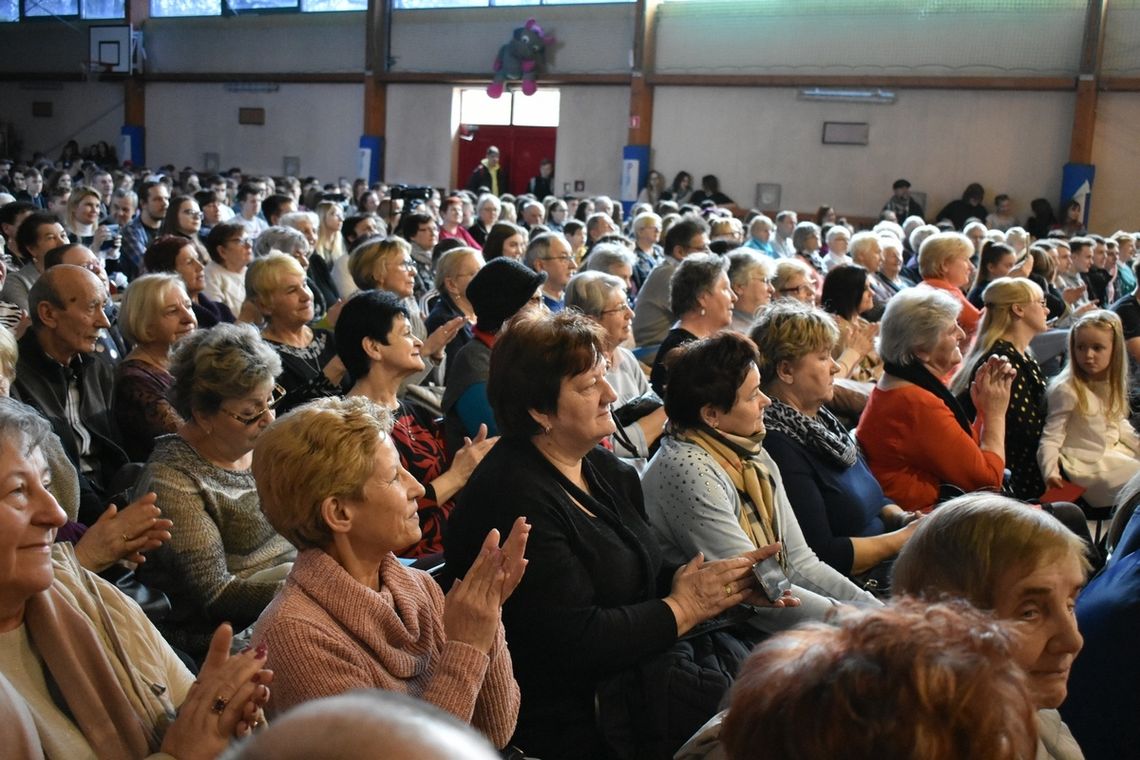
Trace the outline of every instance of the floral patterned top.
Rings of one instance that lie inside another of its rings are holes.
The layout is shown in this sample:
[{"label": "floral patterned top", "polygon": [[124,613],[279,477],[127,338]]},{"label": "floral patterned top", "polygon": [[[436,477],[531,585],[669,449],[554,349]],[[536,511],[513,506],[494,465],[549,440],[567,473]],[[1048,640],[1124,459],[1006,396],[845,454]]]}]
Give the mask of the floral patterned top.
[{"label": "floral patterned top", "polygon": [[[437,419],[428,408],[407,400],[402,400],[394,411],[392,437],[398,451],[401,463],[422,485],[426,486],[450,467],[451,461],[446,448],[441,420]],[[417,557],[443,552],[443,528],[454,507],[454,500],[450,499],[440,505],[430,493],[418,499],[418,511],[422,534],[419,542],[399,552],[400,556]]]},{"label": "floral patterned top", "polygon": [[157,437],[169,433],[175,433],[184,421],[168,400],[168,393],[175,380],[166,370],[136,359],[125,359],[119,364],[114,397],[114,413],[124,447],[131,461],[144,462],[148,460]]},{"label": "floral patterned top", "polygon": [[324,373],[323,368],[337,354],[332,331],[321,329],[313,329],[313,339],[307,346],[298,348],[266,338],[266,342],[278,353],[282,363],[282,372],[276,381],[286,389],[286,396],[276,410],[279,416],[307,402],[318,398],[342,396],[346,389],[332,383]]}]

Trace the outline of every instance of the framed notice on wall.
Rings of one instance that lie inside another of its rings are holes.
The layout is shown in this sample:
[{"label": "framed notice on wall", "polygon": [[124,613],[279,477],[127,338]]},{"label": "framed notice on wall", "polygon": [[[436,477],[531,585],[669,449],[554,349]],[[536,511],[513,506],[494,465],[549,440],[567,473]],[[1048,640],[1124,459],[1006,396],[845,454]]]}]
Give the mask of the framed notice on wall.
[{"label": "framed notice on wall", "polygon": [[849,145],[869,145],[869,124],[864,122],[860,123],[852,122],[823,122],[822,144]]}]

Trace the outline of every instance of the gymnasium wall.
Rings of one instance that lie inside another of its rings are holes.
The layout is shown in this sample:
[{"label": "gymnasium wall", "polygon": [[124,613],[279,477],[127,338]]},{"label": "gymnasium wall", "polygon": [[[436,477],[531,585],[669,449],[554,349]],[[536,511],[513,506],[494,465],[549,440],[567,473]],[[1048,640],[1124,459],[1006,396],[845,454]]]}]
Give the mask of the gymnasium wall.
[{"label": "gymnasium wall", "polygon": [[[1071,92],[897,89],[894,105],[806,102],[791,88],[664,86],[655,87],[653,161],[662,172],[717,173],[725,191],[745,207],[754,204],[756,182],[781,184],[781,206],[808,209],[826,201],[846,214],[871,215],[879,209],[895,177],[906,176],[934,211],[972,181],[1013,196],[1022,214],[1034,196],[1056,200],[1070,141],[1075,95]],[[1073,76],[1078,68],[1084,0],[972,0],[918,7],[898,0],[872,0],[838,6],[828,0],[738,2],[662,4],[658,14],[655,70],[662,75],[838,75]],[[269,91],[237,91],[224,85],[181,80],[220,74],[356,77],[364,73],[364,13],[334,13],[149,20],[143,26],[147,73],[158,78],[145,87],[149,161],[201,166],[206,153],[217,153],[222,168],[237,164],[251,171],[279,173],[284,156],[299,156],[302,173],[331,178],[356,175],[356,147],[363,128],[363,86],[355,83],[282,83]],[[531,13],[558,36],[548,70],[559,75],[629,73],[634,30],[633,5],[393,12],[390,69],[397,75],[445,74],[485,78],[498,45]],[[85,24],[44,22],[0,26],[0,76],[0,116],[23,140],[27,151],[42,150],[54,155],[68,138],[115,141],[122,121],[123,87],[115,82],[18,82],[15,72],[75,76],[87,54]],[[617,194],[622,146],[627,140],[629,91],[626,85],[564,84],[556,164],[559,181],[584,180],[589,193]],[[386,177],[394,181],[450,185],[453,177],[455,84],[429,82],[388,85]],[[1093,207],[1093,227],[1124,225],[1134,215],[1130,179],[1140,171],[1140,93],[1102,93],[1093,155],[1098,168]],[[1112,0],[1106,25],[1104,73],[1115,76],[1140,76],[1140,0]],[[869,124],[868,146],[821,145],[823,121],[855,121]],[[237,124],[238,107],[266,108],[265,127]],[[48,119],[31,117],[31,102],[52,101],[55,115]]]},{"label": "gymnasium wall", "polygon": [[[899,90],[895,104],[879,105],[801,101],[793,88],[663,87],[656,89],[654,108],[654,155],[657,168],[670,177],[683,168],[698,177],[706,173],[717,174],[723,191],[744,207],[755,205],[757,182],[781,184],[781,207],[805,211],[826,202],[842,214],[875,217],[891,193],[892,181],[903,176],[913,183],[913,191],[928,193],[928,212],[935,213],[974,180],[986,187],[988,200],[1003,191],[1015,198],[1020,213],[1034,197],[1056,198],[1060,192],[1061,172],[1068,155],[1074,94],[927,90]],[[822,145],[824,121],[865,122],[869,125],[869,145]]]}]

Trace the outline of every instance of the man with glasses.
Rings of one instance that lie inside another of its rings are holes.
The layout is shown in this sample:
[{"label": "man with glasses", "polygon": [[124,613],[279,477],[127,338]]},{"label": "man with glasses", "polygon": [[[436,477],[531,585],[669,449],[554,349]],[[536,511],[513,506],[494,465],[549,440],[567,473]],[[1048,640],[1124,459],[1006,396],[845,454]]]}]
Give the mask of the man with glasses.
[{"label": "man with glasses", "polygon": [[[101,331],[111,326],[103,308],[108,297],[103,283],[89,269],[61,263],[45,272],[32,287],[29,301],[32,327],[21,340],[13,395],[40,411],[51,423],[73,465],[85,476],[102,501],[114,495],[115,474],[129,460],[122,447],[112,412],[114,366],[93,356]],[[80,521],[92,525],[99,515],[80,514]]]},{"label": "man with glasses", "polygon": [[119,264],[119,270],[130,280],[142,273],[144,252],[156,238],[170,203],[170,193],[166,186],[157,180],[149,180],[141,184],[139,191],[139,197],[142,203],[138,216],[121,230],[123,241]]},{"label": "man with glasses", "polygon": [[537,236],[529,243],[525,256],[525,263],[537,273],[547,273],[547,278],[541,287],[542,301],[551,312],[557,313],[564,309],[564,294],[566,286],[577,269],[577,264],[572,255],[569,242],[559,233],[546,233]]},{"label": "man with glasses", "polygon": [[633,321],[633,331],[636,344],[640,347],[658,346],[676,320],[670,308],[670,281],[677,264],[690,254],[709,252],[708,226],[701,220],[687,216],[672,226],[664,239],[666,258],[654,268],[638,292]]}]

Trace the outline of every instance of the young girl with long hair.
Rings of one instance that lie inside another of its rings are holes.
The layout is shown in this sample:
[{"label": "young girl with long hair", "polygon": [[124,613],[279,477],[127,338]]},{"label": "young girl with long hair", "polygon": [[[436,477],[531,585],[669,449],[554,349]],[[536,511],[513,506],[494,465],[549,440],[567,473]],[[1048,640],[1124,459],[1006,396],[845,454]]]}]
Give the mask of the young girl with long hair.
[{"label": "young girl with long hair", "polygon": [[1002,277],[991,281],[983,291],[982,302],[985,308],[975,344],[962,363],[951,384],[951,390],[971,419],[976,413],[969,389],[977,371],[993,355],[1005,357],[1016,371],[1006,415],[1005,463],[1011,473],[1010,488],[1018,498],[1027,500],[1039,497],[1044,490],[1044,482],[1037,461],[1037,454],[1047,413],[1045,380],[1041,368],[1029,350],[1031,339],[1047,329],[1048,312],[1042,289],[1029,279]]},{"label": "young girl with long hair", "polygon": [[1050,385],[1048,396],[1048,414],[1038,454],[1041,471],[1049,487],[1061,486],[1063,478],[1085,488],[1083,499],[1093,507],[1112,506],[1121,487],[1140,470],[1140,439],[1129,421],[1127,368],[1121,322],[1116,314],[1106,310],[1095,310],[1080,317],[1073,326],[1070,336],[1070,362]]}]

